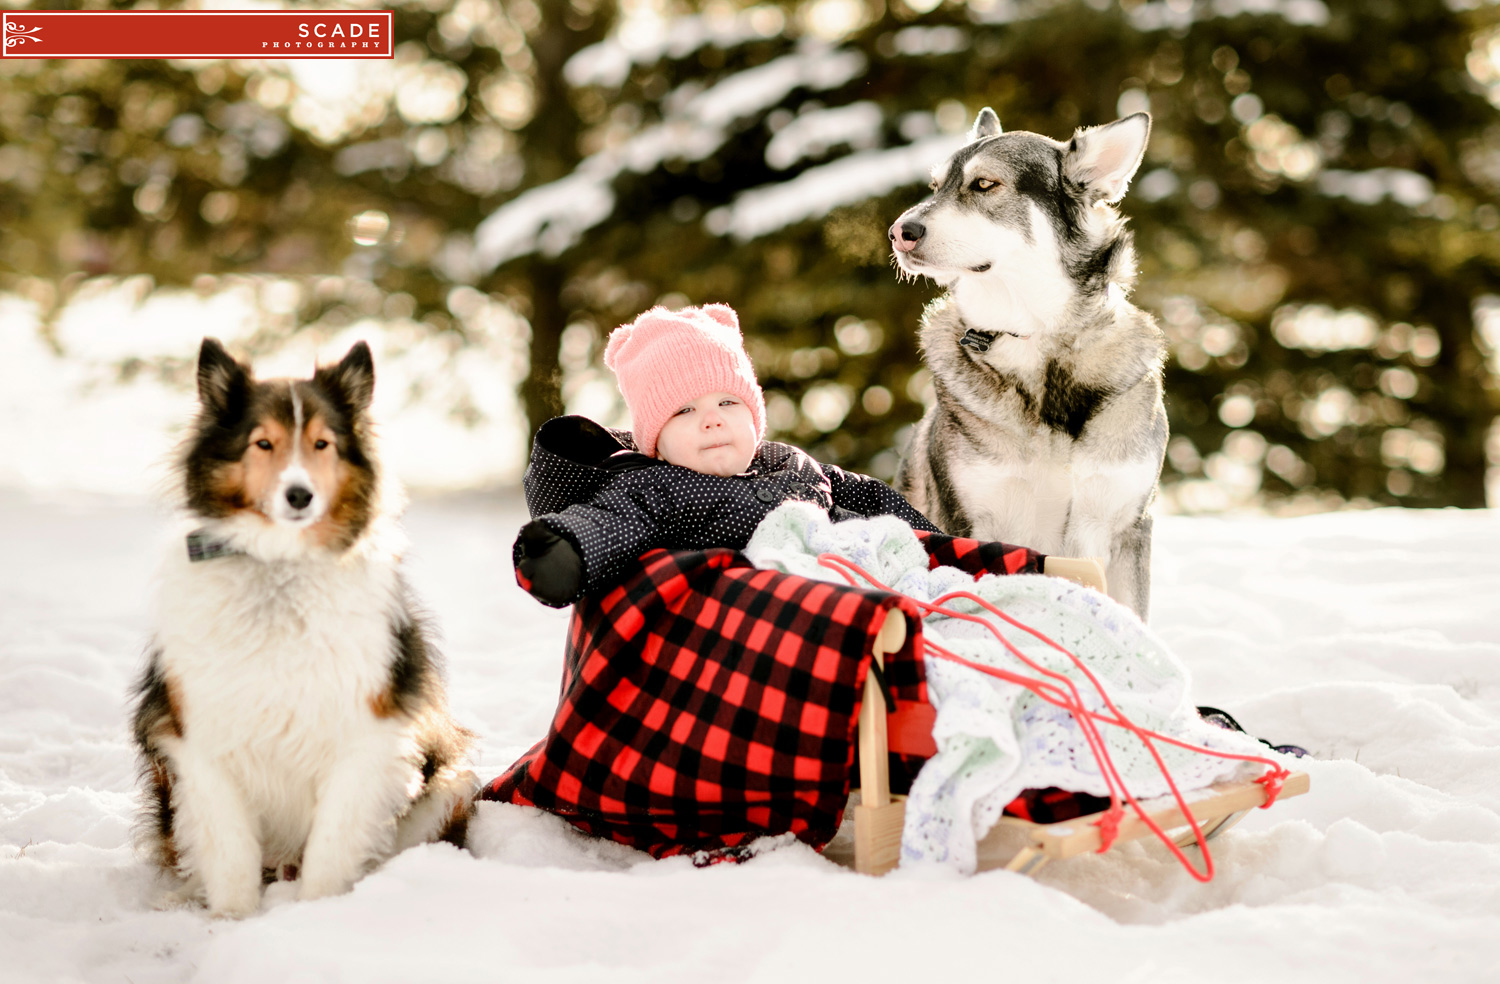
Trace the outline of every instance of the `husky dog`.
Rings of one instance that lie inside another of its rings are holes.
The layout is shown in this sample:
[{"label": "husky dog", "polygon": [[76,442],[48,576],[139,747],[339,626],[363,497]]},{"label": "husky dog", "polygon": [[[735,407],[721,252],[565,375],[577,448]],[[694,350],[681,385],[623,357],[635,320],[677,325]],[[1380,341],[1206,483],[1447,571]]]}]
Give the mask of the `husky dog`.
[{"label": "husky dog", "polygon": [[310,380],[257,380],[214,339],[204,339],[198,362],[199,411],[179,467],[191,531],[177,537],[161,577],[157,628],[134,706],[134,736],[142,759],[144,787],[143,841],[161,866],[183,877],[182,896],[203,898],[214,916],[242,916],[258,909],[263,878],[296,877],[303,900],[344,892],[372,865],[407,846],[440,838],[461,845],[476,784],[463,766],[473,735],[450,718],[438,663],[399,569],[402,539],[393,517],[383,513],[369,411],[374,381],[370,349],[358,342],[337,365],[319,368]]},{"label": "husky dog", "polygon": [[932,195],[903,213],[888,230],[900,271],[928,277],[949,289],[925,311],[920,337],[937,396],[916,431],[896,479],[897,489],[947,533],[1025,544],[1045,553],[1102,559],[1111,595],[1146,618],[1149,598],[1150,514],[1168,434],[1161,379],[1166,340],[1152,318],[1126,300],[1137,270],[1132,241],[1116,208],[1143,157],[1151,118],[1141,113],[1095,128],[1079,129],[1067,144],[1030,132],[1002,133],[998,116],[987,107],[977,117],[967,144],[933,169]]}]

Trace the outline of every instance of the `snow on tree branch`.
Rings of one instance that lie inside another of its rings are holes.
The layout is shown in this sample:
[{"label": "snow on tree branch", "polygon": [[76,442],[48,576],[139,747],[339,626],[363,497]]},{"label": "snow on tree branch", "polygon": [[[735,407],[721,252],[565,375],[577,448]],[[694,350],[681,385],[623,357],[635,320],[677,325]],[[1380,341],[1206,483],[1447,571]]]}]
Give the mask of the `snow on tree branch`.
[{"label": "snow on tree branch", "polygon": [[582,49],[567,61],[564,70],[566,81],[575,88],[593,85],[617,87],[625,83],[633,66],[654,64],[666,57],[682,59],[710,44],[727,49],[755,40],[777,36],[785,26],[785,17],[780,9],[769,5],[758,5],[728,17],[709,14],[681,16],[664,23],[658,18],[639,18],[623,25],[617,35]]},{"label": "snow on tree branch", "polygon": [[884,194],[902,186],[925,180],[933,164],[952,153],[964,142],[961,135],[950,134],[931,137],[897,148],[859,152],[806,171],[788,182],[766,185],[743,192],[730,205],[715,209],[705,216],[705,227],[715,235],[729,235],[742,242],[763,236],[797,222],[825,214],[834,208]]},{"label": "snow on tree branch", "polygon": [[[864,74],[869,60],[860,52],[806,41],[795,52],[733,75],[694,95],[680,91],[680,103],[666,118],[619,145],[587,157],[568,177],[525,191],[487,216],[475,230],[475,262],[480,272],[488,272],[509,261],[536,252],[552,257],[577,244],[585,233],[607,220],[616,207],[613,181],[626,170],[644,174],[671,159],[703,161],[726,143],[732,124],[776,105],[800,87],[816,92],[835,89]],[[663,103],[670,107],[675,101],[670,94]]]}]

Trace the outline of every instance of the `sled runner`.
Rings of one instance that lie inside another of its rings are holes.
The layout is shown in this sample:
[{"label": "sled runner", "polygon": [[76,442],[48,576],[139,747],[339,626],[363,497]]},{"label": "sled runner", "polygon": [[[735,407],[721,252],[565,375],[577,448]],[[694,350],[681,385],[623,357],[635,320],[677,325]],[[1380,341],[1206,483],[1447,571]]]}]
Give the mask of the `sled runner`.
[{"label": "sled runner", "polygon": [[[931,733],[936,714],[930,703],[905,700],[889,711],[876,672],[866,676],[858,723],[859,776],[862,802],[853,808],[854,838],[853,868],[862,873],[880,876],[898,866],[906,798],[890,792],[889,753],[926,758],[938,751]],[[1100,822],[1106,814],[1102,812],[1053,823],[1039,823],[1004,815],[978,846],[978,871],[999,868],[1031,875],[1049,862],[1101,850],[1102,836]],[[1217,837],[1267,801],[1269,791],[1264,784],[1251,780],[1222,783],[1186,794],[1193,816],[1207,840]],[[898,611],[887,612],[873,648],[872,663],[883,669],[887,657],[902,650],[907,636],[907,621]],[[1186,828],[1188,821],[1173,796],[1141,801],[1146,814],[1164,831]],[[1126,814],[1112,842],[1116,844],[1151,835],[1151,828],[1135,814]],[[1277,799],[1303,794],[1311,787],[1308,774],[1294,771],[1282,782]],[[1196,841],[1190,829],[1174,838],[1177,845],[1186,847]],[[1017,833],[1023,838],[1023,846],[1016,850]]]}]

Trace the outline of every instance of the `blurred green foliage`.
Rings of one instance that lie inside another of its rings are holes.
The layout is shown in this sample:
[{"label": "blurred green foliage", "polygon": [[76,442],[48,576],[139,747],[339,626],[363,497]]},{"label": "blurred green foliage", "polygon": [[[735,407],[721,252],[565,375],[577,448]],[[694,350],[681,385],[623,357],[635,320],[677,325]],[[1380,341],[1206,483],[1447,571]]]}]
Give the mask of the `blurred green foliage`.
[{"label": "blurred green foliage", "polygon": [[[1500,407],[1493,346],[1500,343],[1500,11],[1430,0],[1124,0],[1120,2],[825,0],[746,7],[727,2],[673,5],[650,31],[602,0],[426,0],[396,5],[398,53],[384,88],[365,86],[340,110],[285,63],[0,61],[0,287],[26,292],[54,312],[85,277],[140,274],[210,292],[224,275],[259,272],[300,279],[308,288],[265,315],[282,332],[369,316],[422,319],[433,331],[460,331],[475,288],[514,307],[530,323],[530,369],[520,396],[533,427],[599,378],[603,335],[654,302],[727,302],[739,309],[770,403],[773,431],[825,459],[889,477],[904,430],[920,415],[926,381],[913,330],[935,287],[896,280],[884,229],[925,191],[921,179],[740,240],[722,228],[747,191],[777,187],[846,157],[964,126],[980,106],[994,106],[1006,127],[1058,136],[1145,107],[1155,121],[1146,161],[1126,202],[1143,265],[1136,301],[1160,317],[1174,346],[1167,387],[1174,438],[1164,479],[1185,509],[1256,496],[1308,505],[1353,499],[1414,505],[1484,505],[1486,470],[1500,453],[1490,425]],[[833,140],[775,143],[796,121],[849,106],[875,121]],[[557,195],[549,223],[479,224],[505,204],[534,202]],[[769,86],[767,72],[796,58],[855,67]],[[693,117],[693,99],[738,85],[741,99],[724,119]],[[676,149],[641,156],[652,133]]]}]

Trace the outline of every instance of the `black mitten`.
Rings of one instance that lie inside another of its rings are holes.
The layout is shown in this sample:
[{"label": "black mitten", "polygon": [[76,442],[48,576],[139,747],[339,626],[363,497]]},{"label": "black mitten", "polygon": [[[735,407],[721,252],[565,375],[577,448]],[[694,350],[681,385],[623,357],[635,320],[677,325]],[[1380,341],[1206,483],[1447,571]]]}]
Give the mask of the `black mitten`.
[{"label": "black mitten", "polygon": [[537,519],[523,526],[516,543],[515,556],[519,584],[540,601],[553,607],[563,607],[575,601],[581,591],[583,571],[582,559],[573,544]]}]

